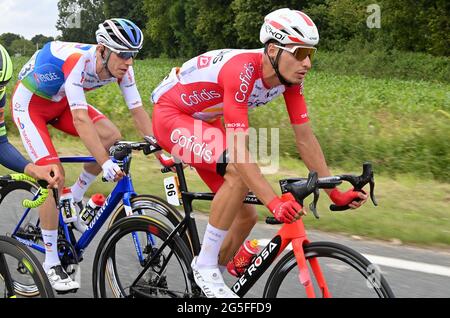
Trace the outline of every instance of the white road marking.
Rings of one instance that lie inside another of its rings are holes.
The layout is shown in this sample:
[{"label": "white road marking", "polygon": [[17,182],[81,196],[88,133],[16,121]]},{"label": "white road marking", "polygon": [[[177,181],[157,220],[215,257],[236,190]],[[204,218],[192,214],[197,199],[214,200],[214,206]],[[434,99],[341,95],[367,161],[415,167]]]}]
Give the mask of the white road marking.
[{"label": "white road marking", "polygon": [[366,254],[361,254],[373,263],[378,265],[418,272],[443,276],[450,277],[450,268],[448,267],[438,265],[426,264],[428,263],[410,261],[394,258],[385,257],[381,256]]},{"label": "white road marking", "polygon": [[[367,254],[361,254],[365,257],[371,262],[378,265],[383,266],[411,271],[421,272],[424,273],[443,276],[450,277],[450,267],[448,267],[420,262],[410,261],[400,259]],[[266,246],[270,241],[269,239],[259,239],[259,245],[262,247]],[[288,250],[292,250],[291,244],[289,244],[286,249]]]}]

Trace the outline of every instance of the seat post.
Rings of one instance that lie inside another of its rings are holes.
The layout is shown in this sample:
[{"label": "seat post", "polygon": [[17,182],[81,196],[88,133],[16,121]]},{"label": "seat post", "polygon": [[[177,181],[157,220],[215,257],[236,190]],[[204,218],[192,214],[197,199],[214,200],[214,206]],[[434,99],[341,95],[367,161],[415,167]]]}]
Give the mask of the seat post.
[{"label": "seat post", "polygon": [[198,255],[200,251],[200,247],[201,247],[195,219],[191,215],[193,212],[192,201],[194,200],[194,196],[188,192],[187,184],[185,176],[183,167],[183,163],[176,163],[175,165],[178,179],[180,188],[179,189],[181,193],[185,216],[184,222],[188,223],[187,224],[187,229],[191,237],[194,251],[194,255]]},{"label": "seat post", "polygon": [[179,190],[182,192],[187,192],[188,190],[183,167],[183,163],[176,163],[175,166],[180,188]]}]

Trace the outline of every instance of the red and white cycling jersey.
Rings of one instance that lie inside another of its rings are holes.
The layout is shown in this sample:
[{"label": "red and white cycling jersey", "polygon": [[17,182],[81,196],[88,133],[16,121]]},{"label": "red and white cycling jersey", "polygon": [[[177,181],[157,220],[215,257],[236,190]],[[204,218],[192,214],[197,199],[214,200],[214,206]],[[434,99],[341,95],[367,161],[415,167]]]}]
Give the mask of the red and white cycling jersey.
[{"label": "red and white cycling jersey", "polygon": [[[22,85],[26,87],[31,92],[45,99],[55,102],[60,102],[63,98],[67,97],[68,103],[71,109],[88,109],[88,104],[86,100],[84,91],[92,90],[103,86],[112,82],[118,82],[115,77],[104,80],[99,79],[96,72],[96,45],[78,43],[55,41],[47,43],[41,50],[36,52],[33,56],[23,67],[19,75],[19,79]],[[119,85],[127,105],[130,109],[142,106],[142,101],[135,83],[133,68],[130,66],[127,72],[119,82]]]},{"label": "red and white cycling jersey", "polygon": [[203,121],[212,122],[223,115],[226,128],[241,128],[248,129],[248,110],[265,104],[283,93],[285,99],[288,112],[292,124],[300,124],[308,121],[307,107],[302,93],[303,85],[267,87],[262,78],[262,62],[264,49],[250,50],[225,49],[207,52],[184,63],[181,68],[174,68],[152,93],[152,103],[169,105],[195,118]]}]

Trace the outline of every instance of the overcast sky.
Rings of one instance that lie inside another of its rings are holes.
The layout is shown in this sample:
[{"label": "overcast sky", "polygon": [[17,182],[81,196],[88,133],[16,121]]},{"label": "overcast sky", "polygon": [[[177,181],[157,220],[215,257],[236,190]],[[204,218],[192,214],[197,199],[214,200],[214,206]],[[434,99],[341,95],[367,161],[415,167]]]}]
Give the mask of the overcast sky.
[{"label": "overcast sky", "polygon": [[0,0],[0,34],[9,32],[21,35],[30,40],[34,35],[41,34],[54,37],[60,34],[55,25],[58,18],[58,11],[57,6],[58,0]]}]

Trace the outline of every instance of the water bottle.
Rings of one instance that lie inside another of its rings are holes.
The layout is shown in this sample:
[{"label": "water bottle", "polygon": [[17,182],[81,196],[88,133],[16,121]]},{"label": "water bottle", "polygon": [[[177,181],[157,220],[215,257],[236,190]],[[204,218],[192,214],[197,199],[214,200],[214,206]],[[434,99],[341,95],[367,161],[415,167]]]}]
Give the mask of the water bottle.
[{"label": "water bottle", "polygon": [[104,195],[99,193],[92,195],[91,197],[84,208],[80,213],[81,218],[83,222],[87,225],[89,225],[91,221],[92,221],[98,211],[103,205],[104,204],[106,199]]},{"label": "water bottle", "polygon": [[77,216],[71,189],[70,187],[64,187],[62,193],[60,197],[60,203],[62,215],[63,219],[65,223],[69,223],[73,222],[77,220]]},{"label": "water bottle", "polygon": [[239,249],[233,258],[233,259],[228,262],[227,267],[228,272],[232,275],[238,277],[244,274],[245,271],[259,252],[258,244],[259,246],[258,240],[247,240]]}]

